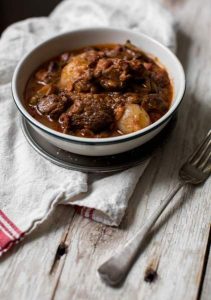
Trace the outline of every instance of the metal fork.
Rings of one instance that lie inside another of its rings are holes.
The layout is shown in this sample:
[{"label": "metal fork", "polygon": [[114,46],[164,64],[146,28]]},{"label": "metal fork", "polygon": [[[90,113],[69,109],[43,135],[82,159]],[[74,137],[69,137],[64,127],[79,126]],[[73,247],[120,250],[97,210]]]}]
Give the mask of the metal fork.
[{"label": "metal fork", "polygon": [[113,286],[120,284],[124,280],[132,266],[139,251],[143,244],[148,233],[159,217],[175,195],[176,195],[179,190],[187,184],[197,185],[205,181],[209,176],[211,172],[211,129],[206,137],[196,149],[186,162],[181,168],[179,172],[180,181],[177,185],[162,202],[155,212],[151,215],[144,225],[126,245],[118,252],[99,267],[98,271],[101,277],[106,284]]}]

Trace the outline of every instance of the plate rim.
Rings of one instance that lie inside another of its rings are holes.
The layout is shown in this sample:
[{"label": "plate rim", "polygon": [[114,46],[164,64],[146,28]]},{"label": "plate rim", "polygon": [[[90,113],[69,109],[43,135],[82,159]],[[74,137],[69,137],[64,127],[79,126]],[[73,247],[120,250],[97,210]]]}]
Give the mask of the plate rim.
[{"label": "plate rim", "polygon": [[[27,119],[22,116],[20,120],[22,132],[28,143],[38,154],[52,163],[60,167],[71,170],[79,171],[87,173],[112,173],[122,171],[142,164],[151,156],[150,154],[143,156],[139,157],[141,158],[124,164],[124,165],[112,167],[113,166],[83,166],[77,165],[73,163],[67,162],[62,161],[62,159],[56,157],[49,153],[41,146],[39,144],[32,136],[28,127],[29,125],[31,130],[33,130],[33,129],[29,124],[27,120]],[[55,147],[57,146],[52,145]],[[56,147],[59,149],[61,148]]]}]

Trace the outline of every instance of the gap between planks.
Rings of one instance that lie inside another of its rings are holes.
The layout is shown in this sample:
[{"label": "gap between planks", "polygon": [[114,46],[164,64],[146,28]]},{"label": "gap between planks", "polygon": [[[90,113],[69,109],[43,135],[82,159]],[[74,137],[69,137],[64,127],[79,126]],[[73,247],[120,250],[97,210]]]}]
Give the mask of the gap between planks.
[{"label": "gap between planks", "polygon": [[[209,270],[208,269],[208,261],[211,260],[211,223],[210,226],[207,242],[207,245],[205,251],[204,257],[201,270],[200,279],[199,287],[198,291],[197,300],[203,299],[203,298],[202,294],[205,283],[206,285],[205,279],[206,275],[208,276],[209,274],[207,273],[211,271]],[[210,281],[209,285],[211,283]]]},{"label": "gap between planks", "polygon": [[[78,212],[74,212],[69,221],[61,236],[61,239],[59,243],[56,247],[54,258],[52,262],[51,267],[49,271],[49,276],[53,276],[54,280],[52,286],[52,291],[51,295],[49,299],[54,300],[59,284],[59,283],[65,263],[67,255],[68,255],[71,243],[71,238],[72,238],[71,234],[74,227],[74,222],[76,218]],[[97,246],[104,234],[106,230],[107,226],[102,224],[98,224],[100,225],[100,229],[98,232],[96,239],[93,244],[93,250],[92,255],[95,251]]]}]

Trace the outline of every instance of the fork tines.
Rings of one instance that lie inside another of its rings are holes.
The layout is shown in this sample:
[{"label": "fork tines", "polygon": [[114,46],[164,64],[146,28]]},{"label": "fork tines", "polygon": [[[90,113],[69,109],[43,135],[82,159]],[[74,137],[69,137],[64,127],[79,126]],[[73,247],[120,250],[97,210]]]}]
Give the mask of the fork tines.
[{"label": "fork tines", "polygon": [[211,170],[211,130],[210,130],[205,138],[202,142],[196,149],[190,157],[188,161],[189,163],[200,170],[204,172],[210,172]]}]

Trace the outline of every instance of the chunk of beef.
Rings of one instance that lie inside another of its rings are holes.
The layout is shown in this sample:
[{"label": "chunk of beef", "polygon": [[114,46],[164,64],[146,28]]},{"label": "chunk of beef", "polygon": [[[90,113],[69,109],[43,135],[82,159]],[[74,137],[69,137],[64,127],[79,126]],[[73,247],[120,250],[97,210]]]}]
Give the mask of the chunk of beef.
[{"label": "chunk of beef", "polygon": [[122,59],[116,58],[103,58],[98,61],[98,62],[94,71],[94,75],[98,80],[101,86],[105,89],[109,91],[119,90],[125,86],[128,80],[131,76],[129,72],[130,70],[130,66],[128,62]]},{"label": "chunk of beef", "polygon": [[143,75],[146,71],[146,70],[141,60],[137,59],[134,59],[129,62],[130,66],[131,73],[135,76],[143,76]]},{"label": "chunk of beef", "polygon": [[160,114],[164,114],[168,109],[168,103],[164,100],[161,98],[159,94],[149,94],[144,97],[142,104],[143,108],[149,113],[151,112],[155,112]]},{"label": "chunk of beef", "polygon": [[155,83],[158,87],[163,88],[169,85],[170,85],[170,83],[167,73],[164,69],[160,69],[155,72],[151,72],[151,78]]},{"label": "chunk of beef", "polygon": [[73,91],[76,91],[80,93],[86,93],[90,92],[93,93],[97,93],[98,91],[98,86],[94,80],[93,79],[93,73],[92,69],[87,69],[89,70],[84,71],[81,75],[73,84]]},{"label": "chunk of beef", "polygon": [[147,78],[148,72],[141,61],[137,59],[135,59],[130,61],[129,60],[130,70],[131,75],[133,78],[135,82],[140,81],[138,82],[145,80],[146,76]]},{"label": "chunk of beef", "polygon": [[55,94],[51,94],[47,96],[42,97],[38,102],[37,104],[37,108],[40,113],[44,115],[48,115],[50,118],[55,120],[59,118],[59,117],[67,108],[71,103],[69,96],[62,92],[57,95]]},{"label": "chunk of beef", "polygon": [[96,94],[88,93],[80,93],[72,92],[74,93],[69,93],[69,95],[74,103],[74,104],[71,108],[71,112],[74,107],[74,111],[76,108],[79,109],[78,103],[85,102],[83,103],[87,103],[87,105],[93,101],[95,103],[97,103],[97,101],[105,103],[106,103],[107,107],[108,105],[113,111],[117,106],[121,105],[125,105],[125,104],[131,97],[135,97],[135,94],[131,93],[127,93],[123,94],[119,92],[113,92]]},{"label": "chunk of beef", "polygon": [[72,94],[70,98],[74,99],[74,103],[68,112],[63,114],[60,118],[60,122],[62,125],[64,132],[68,132],[69,130],[86,129],[91,131],[95,133],[108,129],[114,121],[114,113],[111,107],[109,106],[104,97],[99,94],[91,95],[93,94]]}]

